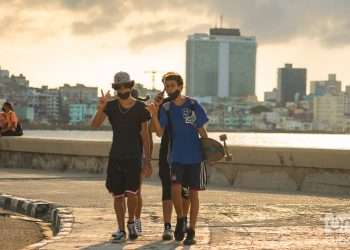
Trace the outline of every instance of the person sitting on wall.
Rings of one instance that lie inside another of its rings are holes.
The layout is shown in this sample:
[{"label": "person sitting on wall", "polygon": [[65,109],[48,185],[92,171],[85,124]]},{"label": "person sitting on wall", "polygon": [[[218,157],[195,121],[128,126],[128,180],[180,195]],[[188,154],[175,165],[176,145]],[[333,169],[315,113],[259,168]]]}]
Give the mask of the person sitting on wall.
[{"label": "person sitting on wall", "polygon": [[23,135],[23,132],[20,124],[12,106],[10,102],[6,102],[3,104],[2,111],[0,117],[0,132],[1,136],[19,136]]},{"label": "person sitting on wall", "polygon": [[[1,111],[0,114],[0,132],[5,125],[5,116],[4,112]],[[0,134],[1,136],[1,132]]]}]

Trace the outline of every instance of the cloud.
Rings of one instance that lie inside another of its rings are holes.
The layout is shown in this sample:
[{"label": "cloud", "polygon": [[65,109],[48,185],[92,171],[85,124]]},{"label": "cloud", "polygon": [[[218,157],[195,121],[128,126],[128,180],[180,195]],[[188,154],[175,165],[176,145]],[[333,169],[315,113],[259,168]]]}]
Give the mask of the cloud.
[{"label": "cloud", "polygon": [[[287,1],[272,0],[204,0],[200,1],[178,1],[169,3],[166,8],[172,10],[179,8],[186,16],[191,15],[192,19],[191,25],[200,24],[203,20],[198,16],[206,14],[207,22],[213,24],[222,14],[224,27],[231,27],[240,28],[243,35],[247,35],[256,36],[259,44],[286,43],[298,38],[314,39],[318,40],[321,45],[328,48],[333,48],[347,46],[350,44],[350,19],[348,13],[350,13],[350,1],[344,0],[339,0],[335,1],[329,0]],[[173,31],[181,32],[184,28],[183,23],[179,22],[178,26],[173,28]],[[147,10],[154,8],[158,5],[159,1],[153,1]],[[159,34],[159,30],[156,29],[155,34]],[[179,18],[181,21],[181,12],[179,12]],[[183,6],[188,7],[184,12]],[[150,32],[147,37],[151,37]],[[166,33],[166,27],[163,31]],[[167,6],[160,5],[164,8]]]},{"label": "cloud", "polygon": [[[96,36],[103,34],[112,34],[116,31],[125,33],[131,48],[138,49],[171,41],[183,41],[187,34],[203,31],[213,25],[221,14],[224,18],[224,26],[240,28],[242,34],[256,36],[259,44],[284,43],[298,38],[317,39],[322,46],[329,48],[347,46],[350,42],[350,19],[347,15],[350,11],[350,1],[344,0],[310,0],[306,1],[298,0],[283,1],[277,0],[194,0],[190,1],[178,0],[165,1],[160,0],[54,0],[0,0],[0,5],[5,11],[0,10],[0,28],[11,27],[12,32],[17,32],[26,28],[30,29],[30,21],[25,28],[25,14],[32,13],[31,19],[35,19],[36,12],[43,11],[50,12],[53,16],[58,11],[62,11],[67,14],[69,22],[67,28],[72,35],[77,37]],[[41,19],[42,29],[46,29],[48,20]],[[6,11],[6,6],[13,11]]]},{"label": "cloud", "polygon": [[158,28],[152,29],[152,32],[140,32],[134,33],[129,41],[129,45],[131,49],[136,50],[140,50],[146,47],[156,43],[157,44],[168,42],[179,41],[184,41],[189,34],[200,31],[200,30],[204,31],[208,26],[206,23],[201,25],[197,25],[192,27],[187,27],[186,29],[170,28],[166,29]]},{"label": "cloud", "polygon": [[350,37],[345,35],[350,33],[349,19],[348,14],[350,10],[350,1],[342,0],[333,1],[329,0],[288,1],[270,0],[240,1],[227,1],[209,1],[207,2],[211,9],[215,10],[219,13],[223,14],[226,26],[236,26],[240,28],[243,33],[247,33],[256,36],[260,43],[279,43],[288,42],[294,39],[299,38],[318,39],[323,46],[332,47],[344,46],[350,43]]},{"label": "cloud", "polygon": [[81,19],[72,23],[71,30],[74,35],[96,35],[101,33],[113,31],[119,27],[120,22],[124,20],[127,15],[129,5],[127,1],[122,1],[118,0],[114,1],[108,0],[77,0],[73,1],[67,0],[62,0],[58,2],[64,10],[65,9],[74,13],[84,13]]}]

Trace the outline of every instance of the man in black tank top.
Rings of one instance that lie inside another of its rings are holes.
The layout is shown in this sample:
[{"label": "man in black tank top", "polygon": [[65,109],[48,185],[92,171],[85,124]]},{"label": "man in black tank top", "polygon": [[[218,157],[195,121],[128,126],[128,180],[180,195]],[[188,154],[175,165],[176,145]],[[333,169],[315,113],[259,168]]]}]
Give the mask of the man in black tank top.
[{"label": "man in black tank top", "polygon": [[146,109],[144,103],[135,99],[130,94],[134,84],[127,73],[120,72],[115,75],[114,84],[111,86],[117,91],[118,99],[108,101],[109,97],[109,92],[106,96],[101,90],[102,95],[100,99],[97,112],[92,122],[92,127],[97,128],[102,124],[107,116],[113,130],[113,137],[112,146],[110,151],[106,182],[106,187],[114,198],[114,206],[117,217],[119,230],[114,236],[114,242],[120,242],[125,241],[126,237],[125,224],[125,197],[127,197],[127,205],[129,217],[127,226],[129,233],[129,240],[135,240],[138,236],[135,226],[134,219],[138,200],[137,195],[140,188],[141,163],[144,153],[143,166],[143,171],[146,177],[151,175],[152,171],[150,163],[151,158],[150,154],[150,150],[148,122],[150,119],[150,114]]}]

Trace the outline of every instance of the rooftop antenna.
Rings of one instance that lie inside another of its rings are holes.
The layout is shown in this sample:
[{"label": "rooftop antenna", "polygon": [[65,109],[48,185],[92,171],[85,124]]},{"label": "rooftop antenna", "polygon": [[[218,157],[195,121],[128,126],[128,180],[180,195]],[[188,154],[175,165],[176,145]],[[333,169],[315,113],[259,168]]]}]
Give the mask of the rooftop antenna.
[{"label": "rooftop antenna", "polygon": [[220,28],[223,28],[223,15],[220,15]]}]

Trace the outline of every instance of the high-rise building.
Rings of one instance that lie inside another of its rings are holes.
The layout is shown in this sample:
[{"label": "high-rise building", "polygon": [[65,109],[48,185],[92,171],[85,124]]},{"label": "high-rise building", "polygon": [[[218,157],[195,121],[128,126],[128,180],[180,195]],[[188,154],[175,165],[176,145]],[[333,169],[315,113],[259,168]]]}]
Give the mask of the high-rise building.
[{"label": "high-rise building", "polygon": [[59,90],[60,99],[59,100],[61,110],[61,114],[60,114],[62,123],[66,123],[71,122],[70,107],[71,104],[96,104],[98,99],[98,88],[96,87],[89,87],[85,86],[82,84],[76,84],[76,86],[72,86],[68,84],[64,84],[64,86],[60,87]]},{"label": "high-rise building", "polygon": [[270,92],[264,92],[264,101],[267,102],[276,102],[277,100],[277,89],[275,88]]},{"label": "high-rise building", "polygon": [[54,120],[59,120],[60,113],[59,98],[59,94],[58,89],[49,89],[48,86],[42,86],[42,88],[31,88],[28,92],[25,106],[33,107],[34,111],[34,117],[35,121],[40,122],[46,122]]},{"label": "high-rise building", "polygon": [[20,87],[24,87],[28,88],[29,86],[29,82],[23,74],[21,74],[18,76],[13,75],[12,74],[11,79],[14,83]]},{"label": "high-rise building", "polygon": [[69,123],[71,124],[75,124],[84,122],[88,122],[94,115],[96,111],[96,104],[70,104],[69,107],[69,119],[70,117]]},{"label": "high-rise building", "polygon": [[239,29],[212,28],[209,34],[194,34],[189,36],[186,43],[186,91],[188,95],[202,97],[206,96],[223,97],[238,97],[255,96],[256,55],[257,45],[255,37],[246,37],[241,35]]},{"label": "high-rise building", "polygon": [[346,86],[346,87],[345,91],[346,95],[350,96],[350,85]]},{"label": "high-rise building", "polygon": [[12,103],[22,105],[24,100],[26,99],[27,92],[29,88],[29,82],[23,74],[18,75],[20,76],[11,75],[10,77],[10,71],[6,70],[0,68],[0,98],[11,100]]},{"label": "high-rise building", "polygon": [[67,104],[88,103],[95,103],[97,100],[98,96],[98,88],[96,87],[89,87],[85,86],[82,84],[76,84],[76,86],[71,86],[68,84],[64,84],[64,86],[63,87],[59,87],[59,91],[62,99],[62,103]]},{"label": "high-rise building", "polygon": [[21,121],[32,122],[33,122],[35,117],[34,109],[33,107],[29,107],[27,106],[23,107],[19,106],[21,107],[16,107],[15,110],[18,117]]},{"label": "high-rise building", "polygon": [[328,76],[328,80],[322,81],[311,81],[310,84],[310,94],[313,94],[314,96],[333,95],[338,95],[341,91],[341,81],[337,81],[336,76],[336,74],[329,74]]},{"label": "high-rise building", "polygon": [[1,66],[0,68],[0,79],[9,78],[9,72],[10,71],[6,70],[1,69]]},{"label": "high-rise building", "polygon": [[0,107],[4,106],[3,105],[6,101],[6,99],[0,98]]},{"label": "high-rise building", "polygon": [[294,102],[303,98],[306,94],[306,88],[307,70],[304,68],[293,68],[293,64],[285,64],[285,68],[278,68],[278,77],[277,100],[280,105],[284,106],[288,102]]},{"label": "high-rise building", "polygon": [[313,109],[313,113],[314,117],[315,127],[320,130],[325,130],[337,132],[343,132],[347,130],[347,123],[349,120],[348,116],[350,112],[350,97],[342,93],[338,95],[333,95],[317,96],[314,98]]}]

